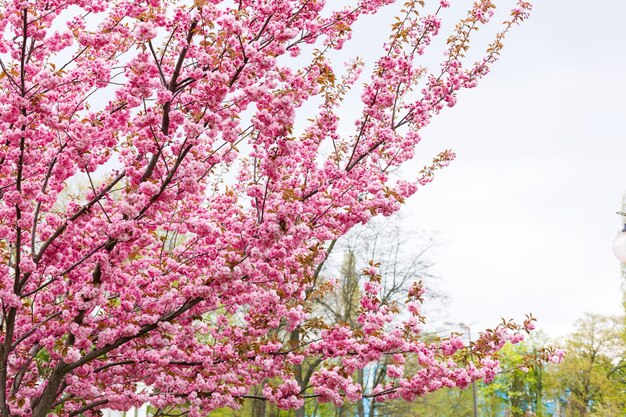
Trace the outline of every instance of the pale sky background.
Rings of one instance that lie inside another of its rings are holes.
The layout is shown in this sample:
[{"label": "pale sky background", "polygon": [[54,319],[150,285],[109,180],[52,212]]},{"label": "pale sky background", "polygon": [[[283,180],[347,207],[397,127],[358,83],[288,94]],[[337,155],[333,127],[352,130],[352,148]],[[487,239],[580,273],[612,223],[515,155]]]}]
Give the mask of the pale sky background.
[{"label": "pale sky background", "polygon": [[[444,110],[423,133],[423,140],[417,149],[417,161],[404,172],[416,172],[442,149],[451,148],[457,153],[457,160],[414,196],[402,210],[407,227],[437,231],[441,244],[433,254],[437,274],[442,278],[438,287],[450,297],[447,319],[471,324],[473,332],[498,324],[500,317],[522,319],[528,311],[538,317],[538,327],[554,337],[563,336],[572,330],[574,322],[586,312],[618,314],[621,308],[620,268],[610,248],[620,224],[617,214],[626,185],[626,104],[626,51],[623,18],[626,14],[626,1],[618,0],[537,0],[531,18],[507,38],[502,58],[476,89],[462,92],[456,107]],[[371,19],[356,27],[355,36],[364,35],[354,46],[356,51],[365,45],[367,61],[375,36]],[[382,14],[375,21],[384,23],[378,32],[386,36],[388,26]],[[464,9],[470,0],[455,0],[452,7]],[[504,6],[512,2],[495,1]]]}]

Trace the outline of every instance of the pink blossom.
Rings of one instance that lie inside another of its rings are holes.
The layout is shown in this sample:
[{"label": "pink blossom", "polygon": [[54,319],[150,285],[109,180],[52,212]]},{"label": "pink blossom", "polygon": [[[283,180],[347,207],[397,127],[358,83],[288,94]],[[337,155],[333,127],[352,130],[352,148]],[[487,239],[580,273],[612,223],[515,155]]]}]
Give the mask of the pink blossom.
[{"label": "pink blossom", "polygon": [[[345,7],[330,1],[273,0],[240,2],[235,9],[217,1],[4,1],[0,20],[3,69],[0,79],[0,253],[0,297],[2,304],[1,356],[9,387],[0,408],[4,413],[26,417],[96,415],[105,407],[122,411],[148,402],[155,408],[172,408],[199,417],[223,407],[238,408],[253,386],[260,386],[263,397],[282,409],[300,408],[311,394],[336,406],[368,396],[380,401],[398,398],[412,399],[444,387],[467,387],[473,380],[493,378],[498,368],[496,353],[508,341],[521,341],[518,332],[535,328],[530,317],[520,327],[507,324],[481,335],[474,348],[484,360],[474,366],[455,362],[459,350],[467,349],[458,337],[426,344],[421,337],[423,287],[414,285],[405,304],[385,300],[386,271],[373,260],[364,271],[363,290],[355,295],[356,313],[350,323],[337,323],[319,315],[313,301],[340,289],[338,280],[322,279],[321,268],[333,242],[374,216],[390,215],[455,159],[452,150],[441,151],[428,166],[399,180],[394,173],[414,157],[424,129],[441,110],[463,98],[462,90],[476,86],[497,59],[505,32],[527,17],[531,4],[519,0],[508,25],[496,36],[491,52],[474,64],[463,56],[470,35],[463,30],[486,25],[491,13],[490,1],[477,1],[461,24],[449,34],[441,64],[428,68],[419,60],[445,28],[438,10],[451,6],[443,0],[432,14],[406,13],[362,87],[358,117],[344,125],[346,96],[367,66],[357,59],[338,69],[328,57],[350,43],[352,29],[366,15],[376,14],[393,0],[359,0]],[[388,379],[375,388],[354,383],[354,373],[386,358]],[[318,362],[308,382],[301,381],[296,369]],[[412,360],[419,362],[419,370],[403,369]],[[563,351],[552,351],[553,360],[562,359]]]}]

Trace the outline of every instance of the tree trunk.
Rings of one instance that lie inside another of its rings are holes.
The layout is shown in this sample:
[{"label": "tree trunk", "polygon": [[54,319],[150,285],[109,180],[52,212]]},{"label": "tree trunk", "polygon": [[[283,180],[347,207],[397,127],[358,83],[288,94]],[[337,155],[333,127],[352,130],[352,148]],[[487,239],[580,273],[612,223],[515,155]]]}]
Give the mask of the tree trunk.
[{"label": "tree trunk", "polygon": [[[301,390],[304,386],[303,381],[303,372],[301,364],[297,364],[293,366],[293,371],[295,379]],[[290,344],[292,349],[297,348],[300,344],[300,331],[298,327],[291,332],[290,337]],[[305,417],[305,409],[304,405],[300,408],[295,410],[294,415],[296,417]]]},{"label": "tree trunk", "polygon": [[38,401],[34,407],[32,415],[34,417],[46,417],[48,414],[57,397],[59,388],[65,376],[65,374],[58,367],[49,379],[46,387],[40,396]]},{"label": "tree trunk", "polygon": [[[267,401],[258,399],[252,399],[252,405],[250,409],[250,417],[266,417],[266,407]],[[255,387],[254,391],[254,395],[260,395],[263,387],[265,383],[265,380]]]},{"label": "tree trunk", "polygon": [[317,417],[318,408],[319,406],[319,402],[316,401],[315,403],[315,407],[314,408],[312,417]]},{"label": "tree trunk", "polygon": [[[357,403],[357,409],[358,417],[365,417],[364,405],[363,403],[364,399],[362,397]],[[363,369],[359,369],[357,374],[357,378],[358,382],[361,386],[362,392],[365,390],[364,383],[364,371]]]},{"label": "tree trunk", "polygon": [[374,399],[373,398],[370,402],[369,415],[369,417],[375,417],[376,415],[375,411],[376,407],[376,403]]}]

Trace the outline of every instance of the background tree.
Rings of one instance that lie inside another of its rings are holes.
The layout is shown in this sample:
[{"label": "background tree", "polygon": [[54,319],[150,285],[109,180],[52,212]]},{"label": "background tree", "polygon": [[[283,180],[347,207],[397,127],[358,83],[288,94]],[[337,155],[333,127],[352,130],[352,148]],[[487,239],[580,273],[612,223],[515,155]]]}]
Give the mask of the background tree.
[{"label": "background tree", "polygon": [[567,354],[564,361],[551,374],[553,395],[565,403],[566,417],[601,416],[621,416],[626,410],[626,384],[624,378],[626,366],[626,345],[624,337],[624,319],[589,314],[577,322],[577,329],[567,340]]},{"label": "background tree", "polygon": [[[528,343],[522,343],[515,345],[508,345],[501,351],[499,356],[502,370],[498,377],[490,384],[481,386],[480,394],[481,402],[481,409],[485,410],[485,415],[498,415],[505,414],[515,417],[523,417],[529,414],[539,417],[546,417],[546,402],[548,398],[544,393],[544,371],[541,367],[535,366],[527,367],[523,365],[527,357],[532,357],[537,346],[536,339]],[[542,339],[540,346],[547,342]]]},{"label": "background tree", "polygon": [[[440,67],[428,69],[417,62],[438,32],[447,2],[406,1],[361,96],[362,111],[353,134],[342,135],[337,128],[342,101],[362,70],[362,61],[350,61],[342,75],[333,68],[327,53],[342,48],[350,37],[352,25],[364,15],[376,13],[392,0],[355,0],[344,6],[312,0],[225,1],[121,0],[0,1],[0,237],[0,416],[93,415],[102,407],[123,410],[149,402],[159,416],[184,412],[194,417],[222,407],[239,407],[245,398],[263,398],[283,409],[299,409],[310,396],[338,405],[367,396],[386,400],[400,397],[409,400],[444,385],[464,386],[471,380],[491,378],[497,363],[490,358],[507,340],[532,327],[529,319],[523,326],[508,323],[482,335],[473,347],[476,366],[450,361],[465,346],[453,339],[427,346],[420,340],[419,287],[409,290],[411,315],[393,325],[395,313],[380,297],[382,276],[374,266],[367,270],[358,328],[321,323],[303,307],[331,242],[377,214],[389,215],[455,156],[446,150],[409,181],[392,179],[390,172],[412,157],[420,132],[445,105],[454,106],[459,89],[474,87],[499,56],[506,31],[526,18],[531,4],[520,1],[478,63],[466,62],[471,34],[489,22],[494,4],[489,0],[477,0],[449,36]],[[390,353],[402,357],[422,354],[421,369],[414,375],[399,373],[393,381],[367,391],[350,376]],[[299,384],[297,367],[307,358],[321,362],[305,388]],[[307,123],[296,129],[296,113],[307,103],[320,106]],[[90,187],[68,196],[63,190],[74,177],[85,177]],[[281,335],[302,329],[291,343]],[[261,395],[250,390],[264,384]],[[60,196],[71,201],[59,206]]]}]

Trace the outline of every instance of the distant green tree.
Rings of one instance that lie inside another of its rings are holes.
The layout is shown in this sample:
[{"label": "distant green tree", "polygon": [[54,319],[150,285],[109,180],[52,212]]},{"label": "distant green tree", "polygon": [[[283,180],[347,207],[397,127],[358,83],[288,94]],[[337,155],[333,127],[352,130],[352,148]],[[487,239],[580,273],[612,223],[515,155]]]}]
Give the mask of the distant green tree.
[{"label": "distant green tree", "polygon": [[568,351],[564,361],[550,374],[552,396],[560,398],[565,402],[566,417],[623,417],[626,413],[626,341],[623,317],[608,317],[595,314],[588,314],[578,322],[576,331],[569,336],[566,346]]},{"label": "distant green tree", "polygon": [[418,398],[415,402],[411,403],[399,401],[391,401],[380,406],[378,416],[389,417],[472,417],[472,394],[471,390],[450,389],[442,389],[437,391],[430,393],[423,397]]},{"label": "distant green tree", "polygon": [[544,370],[540,367],[526,367],[519,365],[525,363],[525,358],[533,355],[535,349],[533,341],[529,343],[521,343],[517,345],[508,345],[501,351],[500,358],[502,371],[491,384],[481,384],[480,395],[481,399],[480,404],[481,415],[489,416],[508,415],[515,417],[523,417],[529,414],[539,417],[546,417],[544,402]]}]

